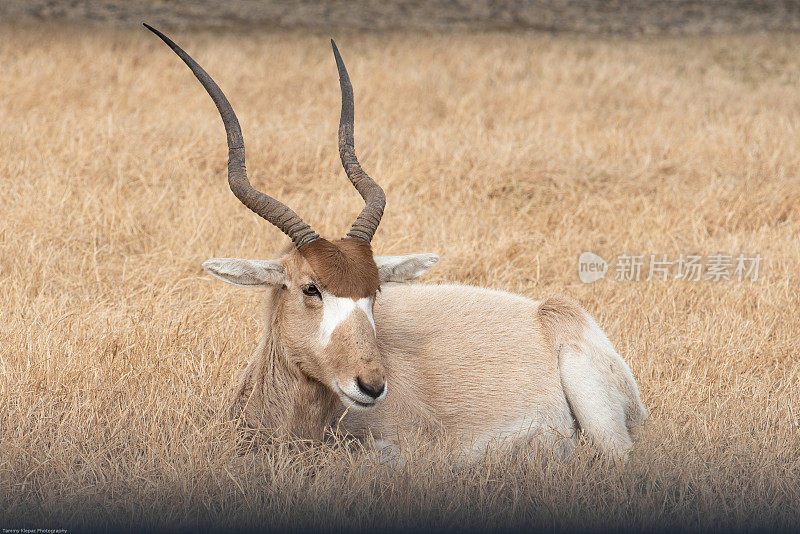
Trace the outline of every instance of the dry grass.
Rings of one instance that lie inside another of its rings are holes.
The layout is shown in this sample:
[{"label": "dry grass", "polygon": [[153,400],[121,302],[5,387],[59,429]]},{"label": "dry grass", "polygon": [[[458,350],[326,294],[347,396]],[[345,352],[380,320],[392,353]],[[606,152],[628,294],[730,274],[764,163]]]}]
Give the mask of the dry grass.
[{"label": "dry grass", "polygon": [[[130,525],[409,526],[420,525],[667,528],[788,527],[800,518],[800,458],[798,333],[800,270],[800,109],[798,36],[635,41],[503,34],[339,36],[357,91],[357,144],[364,166],[388,190],[388,210],[375,241],[379,253],[437,251],[443,260],[427,279],[494,286],[538,298],[565,293],[577,298],[598,320],[633,369],[652,417],[624,470],[584,453],[559,463],[499,453],[473,466],[457,466],[434,454],[394,470],[376,465],[373,457],[337,443],[296,455],[284,448],[264,448],[243,462],[224,409],[225,397],[260,335],[258,294],[228,287],[202,274],[199,263],[212,256],[268,257],[283,243],[280,234],[239,205],[225,186],[223,129],[212,103],[184,66],[155,37],[143,30],[85,34],[71,29],[0,27],[0,353],[0,526]],[[204,34],[174,36],[218,79],[239,113],[245,133],[252,181],[290,204],[327,236],[343,233],[361,206],[338,164],[335,137],[339,96],[333,60],[325,36]],[[587,249],[611,259],[622,253],[761,253],[762,279],[754,283],[604,282],[583,286],[576,277],[577,255]]]}]

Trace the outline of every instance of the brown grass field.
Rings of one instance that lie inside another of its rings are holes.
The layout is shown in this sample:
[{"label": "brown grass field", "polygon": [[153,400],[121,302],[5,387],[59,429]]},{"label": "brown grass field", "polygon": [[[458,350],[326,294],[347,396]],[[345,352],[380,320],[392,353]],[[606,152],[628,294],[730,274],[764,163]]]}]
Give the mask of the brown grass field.
[{"label": "brown grass field", "polygon": [[[232,527],[377,529],[415,527],[577,529],[670,529],[791,528],[800,522],[800,368],[797,331],[800,324],[800,35],[633,40],[504,33],[336,35],[356,89],[356,146],[363,164],[388,192],[387,211],[374,243],[378,253],[437,252],[443,259],[425,281],[454,281],[515,291],[537,299],[560,294],[571,295],[593,314],[633,370],[651,417],[626,465],[615,465],[585,449],[566,460],[545,462],[536,454],[494,452],[475,464],[454,463],[434,448],[393,470],[373,455],[338,439],[297,453],[284,444],[261,446],[246,456],[226,411],[227,397],[261,333],[259,294],[219,283],[203,273],[200,263],[213,256],[270,257],[284,243],[281,233],[242,207],[226,187],[224,131],[212,102],[179,59],[145,29],[116,31],[0,26],[0,437],[0,527]],[[338,85],[327,34],[179,33],[172,35],[220,82],[243,123],[252,183],[289,204],[326,236],[342,235],[362,205],[342,172],[337,153]],[[577,278],[577,257],[590,250],[611,261],[620,254],[760,254],[763,258],[758,281],[616,281],[613,264],[605,281],[583,285]]]}]

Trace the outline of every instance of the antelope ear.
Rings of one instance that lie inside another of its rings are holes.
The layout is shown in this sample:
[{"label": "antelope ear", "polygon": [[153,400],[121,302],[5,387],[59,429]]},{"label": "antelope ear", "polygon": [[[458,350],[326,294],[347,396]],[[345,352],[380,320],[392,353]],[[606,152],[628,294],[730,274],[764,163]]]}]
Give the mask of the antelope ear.
[{"label": "antelope ear", "polygon": [[278,260],[253,260],[230,258],[214,258],[206,261],[201,265],[211,275],[223,281],[239,286],[252,287],[274,285],[281,285],[285,283],[286,277],[284,268]]},{"label": "antelope ear", "polygon": [[374,258],[379,270],[379,274],[381,283],[390,282],[405,283],[417,280],[423,274],[433,267],[440,260],[437,254],[424,253],[422,254],[416,254],[397,256],[383,256]]}]

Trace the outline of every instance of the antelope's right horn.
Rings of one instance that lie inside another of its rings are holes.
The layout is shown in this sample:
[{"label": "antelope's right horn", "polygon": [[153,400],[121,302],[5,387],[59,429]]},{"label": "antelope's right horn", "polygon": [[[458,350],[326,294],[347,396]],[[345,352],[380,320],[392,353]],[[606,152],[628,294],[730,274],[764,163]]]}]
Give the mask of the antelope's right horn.
[{"label": "antelope's right horn", "polygon": [[180,47],[158,30],[144,23],[145,27],[157,35],[183,60],[206,90],[218,109],[225,127],[229,154],[228,167],[228,181],[231,190],[242,203],[258,215],[277,227],[289,237],[297,248],[319,239],[319,235],[291,209],[279,201],[253,188],[246,175],[244,142],[238,120],[228,100],[213,79]]}]

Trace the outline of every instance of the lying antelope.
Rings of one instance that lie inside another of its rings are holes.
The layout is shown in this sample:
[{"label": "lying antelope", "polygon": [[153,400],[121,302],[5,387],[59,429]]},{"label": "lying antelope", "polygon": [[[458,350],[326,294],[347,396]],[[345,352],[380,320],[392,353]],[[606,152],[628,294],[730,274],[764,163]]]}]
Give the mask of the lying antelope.
[{"label": "lying antelope", "polygon": [[243,138],[238,120],[229,102],[212,78],[185,52],[161,32],[145,25],[165,42],[189,67],[218,107],[227,133],[229,187],[243,204],[287,234],[292,242],[276,260],[208,259],[202,266],[212,275],[233,285],[265,288],[267,308],[264,336],[242,375],[233,409],[252,428],[281,429],[301,438],[321,439],[327,426],[336,421],[346,432],[397,451],[403,436],[416,432],[443,433],[470,453],[479,452],[490,440],[505,439],[574,444],[581,429],[603,450],[619,455],[632,447],[631,431],[648,417],[630,369],[589,314],[570,300],[552,297],[540,303],[511,293],[457,284],[409,285],[439,261],[435,254],[374,257],[370,243],[384,212],[385,192],[362,169],[355,155],[353,135],[354,108],[351,82],[336,45],[331,41],[339,75],[342,103],[338,135],[340,157],[347,175],[366,203],[344,239],[324,240],[288,206],[253,188],[246,177]]}]

